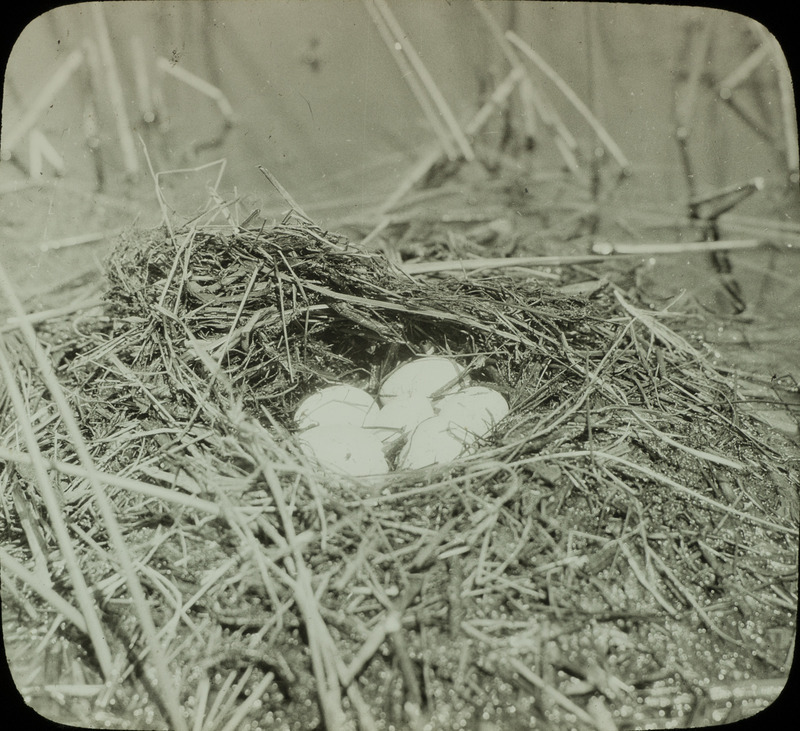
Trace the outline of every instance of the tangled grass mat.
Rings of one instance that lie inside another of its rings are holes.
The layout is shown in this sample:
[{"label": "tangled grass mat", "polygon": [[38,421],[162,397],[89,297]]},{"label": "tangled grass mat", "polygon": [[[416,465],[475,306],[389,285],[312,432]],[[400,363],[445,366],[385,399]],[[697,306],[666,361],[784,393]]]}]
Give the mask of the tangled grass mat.
[{"label": "tangled grass mat", "polygon": [[[409,275],[380,254],[368,253],[305,221],[290,217],[275,224],[187,226],[126,233],[108,263],[104,301],[92,310],[50,317],[37,326],[38,359],[30,325],[7,332],[2,352],[7,387],[2,396],[3,591],[6,643],[36,635],[36,657],[17,665],[16,680],[28,704],[59,721],[115,728],[474,729],[587,728],[603,730],[692,725],[749,715],[779,694],[791,661],[796,603],[797,479],[780,436],[738,404],[736,376],[715,368],[672,313],[645,308],[623,289],[607,282],[574,296],[534,277]],[[442,353],[464,365],[473,381],[503,392],[512,409],[476,453],[450,464],[364,482],[328,475],[309,462],[293,441],[291,416],[300,398],[321,385],[342,382],[373,389],[397,363],[424,353]],[[53,506],[67,527],[59,534]]]}]

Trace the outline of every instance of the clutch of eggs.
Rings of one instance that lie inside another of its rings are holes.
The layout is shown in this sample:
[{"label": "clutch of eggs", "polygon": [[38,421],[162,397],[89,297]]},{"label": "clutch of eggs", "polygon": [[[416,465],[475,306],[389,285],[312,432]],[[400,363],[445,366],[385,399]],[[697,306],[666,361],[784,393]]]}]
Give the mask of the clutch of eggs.
[{"label": "clutch of eggs", "polygon": [[381,385],[377,402],[368,392],[353,386],[341,385],[324,388],[302,401],[295,414],[301,449],[324,468],[355,477],[384,474],[391,470],[385,454],[402,445],[396,469],[415,469],[449,462],[468,451],[479,438],[488,434],[508,412],[508,405],[500,392],[481,386],[462,387],[463,369],[453,361],[440,356],[428,356],[411,361],[394,370]]}]

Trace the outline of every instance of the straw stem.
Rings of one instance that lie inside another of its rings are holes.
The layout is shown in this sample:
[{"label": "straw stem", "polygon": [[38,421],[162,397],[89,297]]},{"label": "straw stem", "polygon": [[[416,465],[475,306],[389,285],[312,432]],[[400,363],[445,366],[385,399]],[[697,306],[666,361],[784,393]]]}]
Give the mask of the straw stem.
[{"label": "straw stem", "polygon": [[127,106],[118,71],[116,59],[114,54],[104,9],[102,3],[92,3],[91,8],[95,25],[99,50],[105,72],[105,77],[109,101],[113,111],[122,152],[123,163],[127,174],[132,177],[138,173],[139,165],[127,111]]},{"label": "straw stem", "polygon": [[[516,87],[524,73],[519,69],[513,69],[509,74],[496,88],[489,99],[482,106],[465,128],[466,135],[473,136],[479,132],[489,120],[494,112],[503,104]],[[395,190],[383,203],[379,209],[379,214],[385,214],[392,210],[407,193],[421,180],[436,163],[442,152],[436,147],[427,152],[410,171]]]},{"label": "straw stem", "polygon": [[592,249],[595,253],[603,255],[638,255],[642,256],[708,253],[713,251],[754,249],[765,245],[769,242],[758,239],[725,239],[716,241],[700,242],[614,242],[598,241],[593,244]]},{"label": "straw stem", "polygon": [[220,89],[184,68],[171,62],[165,58],[159,56],[156,60],[157,69],[170,75],[211,99],[215,102],[226,123],[231,124],[234,119],[234,111],[228,99]]},{"label": "straw stem", "polygon": [[777,81],[781,104],[782,130],[784,137],[784,153],[790,178],[796,184],[800,175],[800,150],[798,146],[798,132],[795,99],[792,83],[792,75],[783,52],[777,39],[766,31],[762,26],[756,24],[758,33],[763,36],[770,50],[772,61],[777,73]]},{"label": "straw stem", "polygon": [[[72,443],[84,468],[106,530],[127,583],[135,609],[147,643],[151,651],[152,662],[160,684],[161,698],[175,728],[181,731],[186,728],[185,722],[162,651],[149,606],[109,499],[102,486],[100,473],[96,469],[80,428],[51,364],[32,327],[25,317],[25,311],[15,292],[4,267],[0,264],[0,288],[20,321],[23,334],[34,357],[40,376],[48,388]],[[109,653],[102,634],[94,640],[107,656],[103,661],[108,674],[112,671]],[[49,483],[41,461],[33,463],[45,485]],[[38,453],[38,446],[31,429],[28,440],[29,451]],[[81,601],[89,606],[88,591]],[[59,509],[55,503],[52,505],[54,513]],[[68,545],[69,539],[64,526],[65,538]],[[82,578],[78,572],[78,581],[82,583]],[[5,371],[7,363],[3,358]]]},{"label": "straw stem", "polygon": [[502,29],[492,13],[488,9],[484,0],[472,0],[473,6],[489,29],[492,36],[513,69],[518,69],[524,74],[519,85],[519,97],[522,109],[522,117],[526,132],[527,141],[531,144],[535,141],[537,112],[533,90],[533,82],[530,75],[526,73],[524,66],[506,38]]},{"label": "straw stem", "polygon": [[79,630],[91,637],[89,626],[83,614],[68,602],[52,588],[43,584],[34,573],[30,571],[3,548],[0,545],[0,559],[3,569],[14,575],[36,593],[55,610],[61,614]]},{"label": "straw stem", "polygon": [[630,163],[620,148],[597,118],[559,74],[528,44],[512,31],[506,31],[506,37],[551,80],[558,89],[584,118],[618,164],[623,171],[629,171]]},{"label": "straw stem", "polygon": [[[106,680],[114,678],[114,668],[111,651],[105,637],[105,632],[96,609],[96,605],[82,572],[54,487],[46,470],[35,433],[22,396],[11,368],[4,342],[0,339],[0,371],[6,386],[6,390],[18,419],[18,424],[29,452],[33,455],[31,463],[40,495],[47,511],[51,526],[72,582],[74,594],[83,617],[83,623],[93,647],[99,665]],[[14,304],[11,286],[4,269],[0,263],[0,284],[9,300]],[[40,594],[41,582],[33,582]]]},{"label": "straw stem", "polygon": [[721,80],[717,86],[720,97],[724,100],[729,99],[734,90],[750,78],[754,72],[770,54],[770,50],[767,44],[763,42],[754,50],[732,71]]},{"label": "straw stem", "polygon": [[144,50],[144,45],[140,35],[134,35],[131,39],[131,49],[135,79],[135,83],[140,117],[145,124],[152,124],[156,119],[156,114],[148,69],[148,62]]},{"label": "straw stem", "polygon": [[72,75],[84,60],[83,53],[78,49],[68,54],[55,72],[50,75],[47,81],[23,115],[22,119],[13,127],[3,134],[2,145],[2,160],[10,160],[11,153],[16,146],[36,124],[41,115],[52,105],[54,99],[70,79]]},{"label": "straw stem", "polygon": [[291,207],[293,211],[308,222],[311,223],[312,219],[307,215],[303,209],[270,171],[259,164],[258,168],[267,179]]},{"label": "straw stem", "polygon": [[399,44],[446,123],[464,158],[469,161],[474,159],[474,152],[466,136],[462,130],[447,102],[411,42],[409,35],[404,31],[384,0],[372,0],[394,36],[397,44]]},{"label": "straw stem", "polygon": [[[99,472],[98,474],[105,484],[122,489],[126,491],[152,497],[179,506],[196,510],[214,516],[221,515],[221,510],[216,503],[178,492],[173,488],[166,488],[139,480],[107,472]],[[89,479],[90,474],[88,470],[81,466],[59,460],[51,459],[38,455],[28,454],[0,446],[0,460],[33,466],[38,462],[50,469],[56,470],[62,474],[83,479]]]},{"label": "straw stem", "polygon": [[453,143],[445,125],[441,120],[419,79],[405,54],[398,48],[387,23],[382,14],[378,12],[372,0],[362,0],[364,5],[381,36],[393,59],[397,64],[401,73],[401,77],[405,80],[421,108],[449,160],[455,160],[459,152]]}]

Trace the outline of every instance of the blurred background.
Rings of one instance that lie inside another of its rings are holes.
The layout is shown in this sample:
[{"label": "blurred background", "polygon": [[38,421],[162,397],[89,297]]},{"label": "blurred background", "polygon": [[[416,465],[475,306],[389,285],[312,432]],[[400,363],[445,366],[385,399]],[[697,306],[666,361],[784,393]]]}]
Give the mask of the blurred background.
[{"label": "blurred background", "polygon": [[[511,29],[546,65],[525,62],[536,96],[534,108],[516,95],[483,129],[482,140],[517,162],[520,177],[571,170],[588,181],[596,169],[616,163],[559,82],[564,84],[610,134],[629,167],[629,175],[612,189],[615,204],[685,216],[689,198],[758,180],[758,191],[735,208],[738,215],[768,218],[779,249],[736,257],[739,275],[751,303],[758,300],[770,322],[795,320],[798,283],[795,241],[800,241],[796,115],[790,70],[780,45],[770,30],[747,16],[711,8],[643,4],[511,2],[476,3],[393,0],[390,7],[400,34],[390,41],[375,18],[380,3],[355,0],[188,0],[181,2],[158,1],[81,3],[51,9],[30,22],[17,38],[8,61],[4,82],[0,172],[0,253],[26,297],[46,292],[65,277],[98,271],[116,230],[133,224],[156,225],[161,218],[148,165],[158,173],[170,211],[188,220],[207,203],[211,186],[225,199],[239,198],[243,219],[254,209],[280,216],[286,205],[257,169],[266,166],[321,227],[334,227],[355,217],[367,219],[441,138],[415,95],[401,61],[413,49],[460,125],[465,127],[511,70],[485,12],[502,32]],[[707,287],[709,272],[672,260],[659,271],[667,295],[678,287]],[[798,338],[783,332],[771,351],[781,353],[777,371],[795,363]],[[508,142],[509,120],[523,133]]]},{"label": "blurred background", "polygon": [[[364,4],[357,0],[241,0],[235,1],[137,2],[80,3],[53,9],[33,20],[17,39],[6,69],[3,114],[3,161],[13,160],[25,176],[30,132],[44,135],[63,159],[65,176],[109,187],[132,170],[118,125],[120,108],[128,118],[122,121],[134,138],[136,171],[142,173],[141,134],[155,163],[170,169],[227,157],[226,182],[256,193],[262,186],[255,165],[264,164],[304,200],[343,198],[346,206],[366,205],[389,191],[434,134]],[[744,16],[710,8],[610,3],[491,2],[486,5],[502,28],[511,28],[544,58],[603,122],[633,164],[636,192],[649,200],[677,199],[686,193],[675,139],[676,95],[693,74],[699,75],[698,94],[691,109],[692,149],[700,185],[717,186],[756,174],[786,183],[785,114],[779,91],[784,62],[779,45],[760,49],[770,35],[760,24]],[[508,64],[473,3],[393,0],[391,10],[460,122],[466,122],[508,72]],[[581,146],[595,146],[592,130],[545,78],[541,87]],[[562,162],[539,122],[538,164],[545,168]],[[34,119],[24,120],[48,83],[63,74],[63,84]],[[108,63],[113,62],[122,107],[115,104],[107,75]],[[729,98],[721,98],[722,82],[737,70]],[[45,164],[45,177],[56,172]]]}]

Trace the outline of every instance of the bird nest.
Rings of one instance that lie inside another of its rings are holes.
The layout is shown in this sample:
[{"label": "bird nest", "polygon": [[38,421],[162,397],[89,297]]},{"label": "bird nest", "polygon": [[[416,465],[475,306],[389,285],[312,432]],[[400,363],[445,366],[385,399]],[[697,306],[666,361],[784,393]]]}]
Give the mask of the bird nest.
[{"label": "bird nest", "polygon": [[[786,468],[773,435],[738,408],[734,380],[711,365],[699,344],[611,283],[577,297],[539,280],[512,276],[417,276],[306,221],[291,219],[249,228],[231,224],[128,232],[106,264],[108,280],[103,303],[79,316],[52,317],[37,328],[87,451],[82,456],[51,383],[30,377],[37,365],[19,333],[7,339],[41,457],[25,460],[13,450],[26,439],[9,408],[3,411],[4,493],[27,500],[29,521],[13,520],[4,529],[21,560],[33,545],[54,546],[30,469],[38,463],[51,475],[117,671],[112,685],[70,700],[71,713],[84,722],[126,725],[107,703],[110,696],[130,722],[159,726],[174,708],[203,728],[286,727],[368,728],[531,727],[541,721],[598,728],[643,724],[658,716],[685,722],[701,711],[698,691],[725,664],[752,678],[772,678],[783,664],[791,625],[796,537]],[[324,384],[346,383],[373,389],[400,361],[435,352],[459,362],[473,381],[504,393],[511,411],[473,453],[449,464],[387,475],[378,482],[334,478],[310,464],[294,440],[292,415],[300,399]],[[92,484],[99,481],[113,508],[158,633],[150,646],[141,609],[129,595],[108,519],[99,508]],[[147,670],[156,646],[169,663],[171,688],[154,681]],[[49,589],[68,596],[73,580],[59,557]],[[90,659],[81,673],[87,687],[99,683],[99,670]],[[45,591],[31,612],[40,620],[51,596]],[[78,657],[82,641],[68,630],[63,639]]]}]

